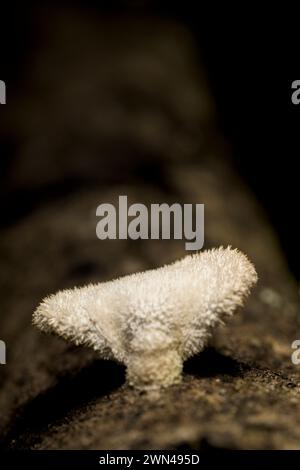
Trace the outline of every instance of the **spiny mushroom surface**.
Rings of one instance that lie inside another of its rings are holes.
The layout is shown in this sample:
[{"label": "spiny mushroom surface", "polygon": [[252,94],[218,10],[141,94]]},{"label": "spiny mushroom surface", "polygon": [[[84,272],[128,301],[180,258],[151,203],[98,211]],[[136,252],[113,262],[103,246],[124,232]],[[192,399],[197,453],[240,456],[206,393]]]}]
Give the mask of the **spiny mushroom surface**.
[{"label": "spiny mushroom surface", "polygon": [[250,288],[257,280],[257,275],[254,267],[244,254],[235,249],[221,247],[188,256],[171,264],[160,268],[134,274],[111,281],[63,291],[45,298],[33,315],[33,323],[44,332],[56,334],[79,345],[89,346],[95,349],[102,358],[114,359],[126,365],[127,369],[127,379],[130,385],[143,389],[164,387],[177,383],[181,380],[183,361],[202,350],[216,327],[234,313],[249,293]]}]

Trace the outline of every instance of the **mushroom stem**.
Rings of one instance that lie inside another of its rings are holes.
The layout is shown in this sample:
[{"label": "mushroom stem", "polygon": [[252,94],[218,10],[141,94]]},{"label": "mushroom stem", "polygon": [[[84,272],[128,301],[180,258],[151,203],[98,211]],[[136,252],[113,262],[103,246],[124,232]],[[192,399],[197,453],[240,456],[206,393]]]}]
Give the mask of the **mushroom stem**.
[{"label": "mushroom stem", "polygon": [[155,389],[180,383],[182,377],[183,361],[179,354],[176,350],[161,349],[159,350],[135,353],[134,353],[129,356],[127,364],[127,382],[133,387],[141,389]]}]

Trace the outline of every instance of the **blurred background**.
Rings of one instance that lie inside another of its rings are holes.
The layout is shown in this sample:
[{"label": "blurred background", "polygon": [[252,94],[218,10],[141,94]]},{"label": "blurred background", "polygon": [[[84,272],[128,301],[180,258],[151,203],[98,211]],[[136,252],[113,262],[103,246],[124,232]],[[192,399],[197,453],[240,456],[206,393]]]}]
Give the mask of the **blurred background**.
[{"label": "blurred background", "polygon": [[298,211],[297,132],[299,110],[290,101],[290,84],[298,76],[288,76],[287,58],[294,43],[283,43],[278,28],[270,17],[245,9],[231,11],[214,7],[209,11],[199,8],[198,2],[114,1],[108,2],[84,1],[37,2],[31,1],[6,3],[1,12],[1,78],[7,82],[7,105],[1,107],[0,145],[1,153],[1,227],[7,227],[46,202],[78,190],[86,185],[108,186],[115,183],[137,181],[161,185],[169,183],[164,180],[164,163],[171,158],[201,159],[204,152],[198,146],[208,147],[205,140],[215,140],[211,119],[223,138],[223,158],[230,160],[255,194],[277,232],[293,272],[299,278],[297,218]]},{"label": "blurred background", "polygon": [[[0,51],[0,78],[7,84],[7,104],[0,107],[0,339],[7,343],[7,365],[0,370],[0,432],[6,448],[54,448],[107,449],[164,448],[299,448],[299,370],[291,362],[291,344],[300,332],[298,283],[300,275],[297,219],[298,213],[298,128],[300,108],[291,104],[291,83],[299,77],[296,70],[296,43],[287,37],[282,10],[279,23],[275,21],[275,6],[269,12],[211,4],[210,11],[199,2],[159,1],[31,1],[1,4]],[[168,263],[186,254],[183,240],[97,240],[95,208],[106,201],[116,205],[121,194],[127,195],[129,203],[205,203],[205,248],[229,244],[244,251],[255,264],[260,280],[241,315],[237,315],[227,328],[215,335],[213,344],[185,366],[183,385],[169,391],[157,402],[146,403],[125,384],[124,368],[100,360],[95,352],[40,333],[31,325],[32,314],[43,297],[62,289],[105,280]],[[292,17],[298,18],[291,11],[286,26],[293,31]]]}]

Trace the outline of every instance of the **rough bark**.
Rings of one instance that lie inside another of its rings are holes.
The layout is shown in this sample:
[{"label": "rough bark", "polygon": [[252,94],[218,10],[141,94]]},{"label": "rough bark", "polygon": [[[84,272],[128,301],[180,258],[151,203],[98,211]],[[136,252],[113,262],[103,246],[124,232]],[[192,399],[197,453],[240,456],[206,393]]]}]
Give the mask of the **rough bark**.
[{"label": "rough bark", "polygon": [[[225,145],[216,128],[213,107],[190,36],[178,25],[153,19],[125,20],[103,24],[89,18],[54,16],[33,61],[22,101],[11,117],[5,133],[21,141],[6,183],[7,198],[17,190],[21,196],[30,192],[29,211],[0,233],[1,273],[1,303],[0,332],[8,347],[8,364],[0,369],[1,434],[5,448],[61,449],[232,448],[300,448],[300,369],[291,363],[291,345],[299,330],[299,304],[297,287],[289,271],[277,239],[258,203],[236,174],[224,150]],[[91,350],[75,347],[57,338],[44,336],[31,326],[31,314],[42,297],[59,289],[102,280],[161,265],[185,254],[183,241],[99,241],[95,234],[95,209],[102,202],[116,202],[119,194],[127,194],[130,202],[205,202],[205,248],[229,244],[246,252],[256,265],[260,281],[244,310],[216,334],[210,347],[186,363],[183,382],[153,397],[132,390],[125,383],[124,368],[114,363],[101,361]],[[65,38],[75,35],[79,45],[76,51]],[[59,71],[54,82],[49,75],[51,70]]]}]

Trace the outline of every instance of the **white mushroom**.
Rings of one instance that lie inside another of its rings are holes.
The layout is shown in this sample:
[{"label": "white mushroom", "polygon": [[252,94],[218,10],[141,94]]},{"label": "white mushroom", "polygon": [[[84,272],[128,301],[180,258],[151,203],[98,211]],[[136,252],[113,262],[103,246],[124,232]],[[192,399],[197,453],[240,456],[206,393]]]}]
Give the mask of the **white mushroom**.
[{"label": "white mushroom", "polygon": [[234,313],[237,307],[241,306],[251,287],[257,280],[257,275],[254,267],[244,254],[234,249],[222,247],[187,256],[171,264],[160,268],[134,274],[111,281],[63,291],[45,298],[33,315],[33,323],[44,332],[56,334],[79,345],[91,346],[104,358],[111,358],[121,362],[127,366],[127,379],[130,385],[140,388],[158,388],[177,383],[181,380],[183,361],[202,350],[216,327]]}]

